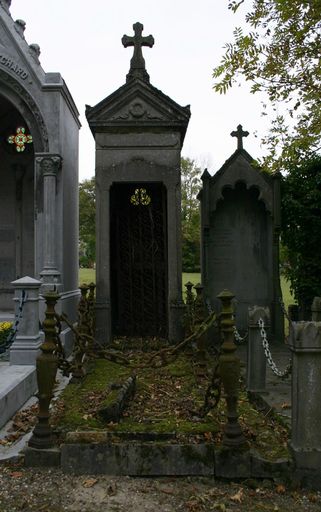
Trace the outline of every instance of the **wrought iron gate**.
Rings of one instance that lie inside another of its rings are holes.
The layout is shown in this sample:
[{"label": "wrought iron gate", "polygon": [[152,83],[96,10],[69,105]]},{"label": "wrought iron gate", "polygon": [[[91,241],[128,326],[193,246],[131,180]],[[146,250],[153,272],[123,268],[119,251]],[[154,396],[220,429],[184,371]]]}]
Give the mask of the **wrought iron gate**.
[{"label": "wrought iron gate", "polygon": [[113,334],[131,336],[155,336],[166,337],[168,328],[167,313],[167,244],[166,189],[161,183],[142,183],[128,184],[113,184],[110,195],[111,201],[111,238],[111,302]]}]

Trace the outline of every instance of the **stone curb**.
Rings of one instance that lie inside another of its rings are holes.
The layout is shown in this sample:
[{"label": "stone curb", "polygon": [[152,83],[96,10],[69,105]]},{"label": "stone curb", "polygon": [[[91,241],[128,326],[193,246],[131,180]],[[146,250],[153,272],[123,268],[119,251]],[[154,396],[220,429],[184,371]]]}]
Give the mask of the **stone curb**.
[{"label": "stone curb", "polygon": [[101,442],[73,442],[61,445],[61,449],[42,450],[27,448],[24,453],[26,466],[60,466],[64,473],[79,475],[86,474],[98,474],[132,476],[212,476],[229,479],[242,478],[288,478],[293,470],[291,460],[281,459],[272,462],[263,458],[252,450],[244,452],[222,448],[216,449],[213,444],[172,444],[157,442],[150,443],[144,442],[131,443],[125,442],[118,443],[104,442],[102,437]]}]

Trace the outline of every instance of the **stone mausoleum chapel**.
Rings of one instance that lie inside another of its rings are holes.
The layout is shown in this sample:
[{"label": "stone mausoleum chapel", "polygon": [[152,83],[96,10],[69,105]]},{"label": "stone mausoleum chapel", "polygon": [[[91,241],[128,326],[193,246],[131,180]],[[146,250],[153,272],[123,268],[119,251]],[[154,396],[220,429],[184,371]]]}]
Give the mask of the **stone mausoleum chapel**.
[{"label": "stone mausoleum chapel", "polygon": [[13,296],[14,290],[11,282],[27,276],[40,281],[42,292],[55,286],[61,295],[61,307],[71,318],[75,318],[75,310],[79,295],[78,286],[78,152],[79,114],[67,86],[59,73],[46,73],[39,62],[40,49],[37,44],[28,44],[24,36],[25,22],[21,20],[13,21],[9,9],[11,1],[1,0],[0,7],[0,181],[0,319],[12,319],[14,308]]},{"label": "stone mausoleum chapel", "polygon": [[125,47],[132,46],[134,50],[125,84],[94,107],[87,107],[86,116],[96,143],[96,235],[97,251],[96,272],[97,280],[96,315],[97,335],[100,341],[109,341],[113,335],[146,336],[159,336],[174,341],[181,339],[183,334],[183,319],[181,250],[180,165],[181,151],[190,115],[189,105],[183,108],[151,84],[142,53],[142,46],[154,46],[153,36],[142,37],[143,24],[137,23],[133,26],[134,36],[123,36],[122,42]]}]

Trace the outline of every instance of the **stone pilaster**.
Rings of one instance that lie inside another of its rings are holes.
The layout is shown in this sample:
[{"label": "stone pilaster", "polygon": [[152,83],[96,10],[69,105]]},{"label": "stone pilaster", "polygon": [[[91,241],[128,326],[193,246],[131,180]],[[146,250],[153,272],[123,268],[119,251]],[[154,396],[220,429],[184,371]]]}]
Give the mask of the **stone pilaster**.
[{"label": "stone pilaster", "polygon": [[61,274],[57,267],[56,255],[57,237],[56,229],[57,223],[56,215],[57,181],[57,176],[62,164],[62,159],[59,155],[53,154],[39,154],[36,156],[37,174],[42,177],[43,189],[43,267],[40,273],[42,284],[42,292],[53,288],[54,284],[58,290],[61,286]]},{"label": "stone pilaster", "polygon": [[10,364],[15,365],[34,365],[38,354],[41,343],[41,337],[39,329],[39,291],[42,282],[27,276],[12,282],[15,292],[16,318],[20,318],[17,328],[17,333],[10,350]]},{"label": "stone pilaster", "polygon": [[321,322],[299,322],[294,324],[294,326],[291,337],[291,345],[293,366],[292,371],[292,437],[290,443],[290,447],[292,451],[297,468],[304,472],[320,472],[321,466],[321,410],[320,406],[321,398]]}]

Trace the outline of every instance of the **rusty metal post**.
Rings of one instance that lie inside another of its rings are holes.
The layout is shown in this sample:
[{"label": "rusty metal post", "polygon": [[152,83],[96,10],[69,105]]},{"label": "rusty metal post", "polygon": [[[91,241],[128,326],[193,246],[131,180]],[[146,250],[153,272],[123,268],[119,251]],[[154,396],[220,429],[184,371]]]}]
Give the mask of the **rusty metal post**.
[{"label": "rusty metal post", "polygon": [[[199,283],[194,286],[194,288],[196,291],[196,296],[194,306],[194,326],[197,327],[203,323],[206,318],[206,312],[204,300],[203,295],[203,286]],[[197,354],[198,358],[201,362],[205,361],[206,357],[206,334],[204,334],[197,339]]]},{"label": "rusty metal post", "polygon": [[44,341],[40,348],[41,352],[36,361],[36,365],[38,388],[39,409],[38,414],[38,422],[34,429],[33,434],[28,444],[31,447],[43,449],[49,448],[54,445],[53,435],[49,420],[50,416],[49,409],[51,400],[53,396],[53,392],[58,366],[58,359],[56,351],[57,346],[56,341],[57,332],[56,327],[55,306],[60,296],[55,291],[49,292],[44,295],[46,304],[45,319],[43,324],[43,328],[45,335]]},{"label": "rusty metal post", "polygon": [[239,390],[240,366],[240,361],[235,352],[237,347],[234,342],[234,328],[235,324],[233,314],[232,300],[234,296],[230,291],[225,290],[216,297],[222,301],[221,322],[220,321],[223,340],[219,362],[219,369],[224,389],[227,408],[227,422],[225,429],[223,441],[223,445],[232,448],[243,447],[246,443],[241,427],[238,421],[237,405]]},{"label": "rusty metal post", "polygon": [[89,285],[89,293],[87,301],[88,303],[88,317],[90,329],[90,335],[94,337],[95,329],[95,291],[96,285],[92,281]]},{"label": "rusty metal post", "polygon": [[87,295],[89,287],[84,284],[79,287],[81,292],[81,294],[78,306],[78,324],[77,328],[78,330],[79,336],[77,340],[78,345],[74,349],[75,354],[73,364],[72,378],[72,382],[83,378],[85,374],[83,366],[84,354],[85,353],[83,345],[87,343],[87,339],[85,342],[81,337],[81,334],[88,334],[89,329],[88,322],[88,310]]},{"label": "rusty metal post", "polygon": [[185,300],[186,306],[186,326],[185,324],[186,330],[186,334],[189,335],[193,332],[194,314],[194,295],[192,291],[193,283],[189,281],[185,284],[186,290],[186,302]]}]

